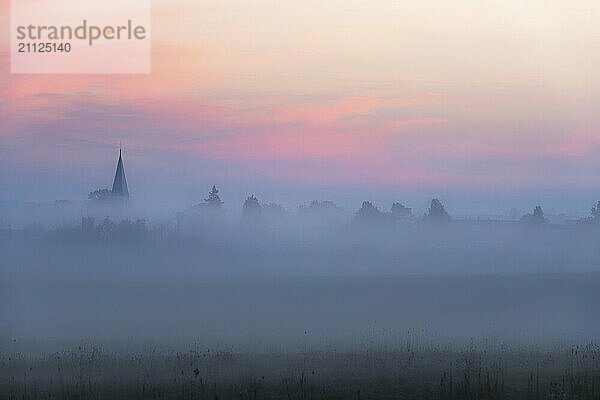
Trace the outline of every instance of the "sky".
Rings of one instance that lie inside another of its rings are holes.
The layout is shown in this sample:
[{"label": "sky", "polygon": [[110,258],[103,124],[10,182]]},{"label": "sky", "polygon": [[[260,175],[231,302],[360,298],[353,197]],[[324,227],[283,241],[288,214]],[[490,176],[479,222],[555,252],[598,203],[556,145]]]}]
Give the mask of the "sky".
[{"label": "sky", "polygon": [[111,185],[120,141],[124,148],[125,166],[132,196],[176,200],[182,204],[199,202],[213,184],[220,185],[225,198],[236,204],[249,194],[292,207],[315,198],[332,200],[356,210],[362,200],[372,200],[386,210],[393,201],[404,201],[417,209],[426,207],[426,199],[438,196],[458,214],[505,213],[513,206],[525,209],[541,203],[555,212],[585,213],[600,196],[600,74],[600,9],[594,1],[398,1],[314,0],[244,1],[152,0],[152,72],[148,75],[10,75],[9,48],[9,0],[0,0],[0,200],[45,201],[65,198],[82,201],[90,190]]}]

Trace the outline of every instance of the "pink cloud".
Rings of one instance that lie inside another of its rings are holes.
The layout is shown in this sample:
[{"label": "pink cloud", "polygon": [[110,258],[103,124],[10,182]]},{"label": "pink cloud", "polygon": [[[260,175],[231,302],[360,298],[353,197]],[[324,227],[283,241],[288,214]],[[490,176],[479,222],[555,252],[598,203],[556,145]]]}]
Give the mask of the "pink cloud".
[{"label": "pink cloud", "polygon": [[343,117],[363,115],[370,112],[383,103],[378,98],[373,96],[356,96],[343,99],[333,104],[318,107],[312,106],[285,106],[278,109],[274,110],[275,116],[285,121],[296,121],[298,120],[309,121],[316,124],[326,124]]},{"label": "pink cloud", "polygon": [[[96,143],[114,144],[122,140],[138,149],[169,150],[172,154],[185,153],[203,160],[225,160],[264,177],[318,181],[432,184],[436,183],[486,185],[491,181],[521,184],[539,179],[540,173],[526,168],[531,161],[574,160],[590,157],[590,149],[598,146],[600,134],[545,130],[546,126],[517,132],[504,130],[511,122],[453,120],[440,111],[440,97],[428,93],[411,96],[391,96],[381,91],[337,97],[315,96],[300,102],[293,96],[240,99],[203,91],[204,86],[220,74],[208,71],[188,69],[197,62],[195,54],[182,55],[190,60],[172,61],[171,49],[158,47],[155,51],[155,71],[149,76],[30,76],[9,74],[7,56],[0,61],[0,120],[0,137],[31,137],[30,144],[43,137],[65,143],[86,140]],[[57,157],[39,144],[30,148],[30,155],[20,155],[42,161]],[[278,168],[258,168],[265,162],[275,162]],[[485,171],[490,166],[500,165],[502,170]],[[568,179],[556,173],[555,180]]]}]

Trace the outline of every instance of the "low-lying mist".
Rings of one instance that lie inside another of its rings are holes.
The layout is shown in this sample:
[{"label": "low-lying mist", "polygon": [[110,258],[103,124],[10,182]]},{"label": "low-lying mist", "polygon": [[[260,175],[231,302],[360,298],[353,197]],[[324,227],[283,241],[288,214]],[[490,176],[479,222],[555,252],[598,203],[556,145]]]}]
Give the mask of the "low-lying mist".
[{"label": "low-lying mist", "polygon": [[454,220],[435,198],[424,216],[413,216],[411,210],[398,202],[386,213],[366,201],[357,213],[347,213],[331,202],[311,202],[292,213],[275,204],[262,204],[253,196],[248,197],[240,216],[231,216],[216,199],[179,211],[156,213],[132,203],[120,202],[46,205],[38,207],[34,217],[21,210],[5,208],[3,220],[20,221],[0,229],[1,327],[2,348],[31,352],[58,349],[81,343],[98,343],[111,348],[176,348],[192,343],[243,352],[353,349],[365,345],[397,346],[409,340],[429,345],[460,345],[476,342],[492,346],[549,346],[589,341],[600,335],[600,323],[594,305],[600,303],[600,218],[596,215],[571,223],[551,224],[539,206],[523,217],[503,220]]}]

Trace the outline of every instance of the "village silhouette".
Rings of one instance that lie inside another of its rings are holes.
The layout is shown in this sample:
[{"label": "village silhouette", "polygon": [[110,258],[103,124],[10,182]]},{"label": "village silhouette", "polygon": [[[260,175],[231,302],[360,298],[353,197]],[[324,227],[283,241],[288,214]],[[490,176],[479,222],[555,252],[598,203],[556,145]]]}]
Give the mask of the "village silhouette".
[{"label": "village silhouette", "polygon": [[[351,223],[357,226],[370,227],[392,227],[396,225],[423,223],[442,225],[460,221],[452,217],[438,198],[432,198],[426,213],[421,216],[416,216],[411,208],[400,202],[394,202],[389,211],[382,211],[370,201],[363,201],[361,207],[354,213]],[[125,207],[130,196],[121,149],[120,149],[112,188],[96,189],[88,194],[88,199],[91,205],[115,207]],[[178,225],[184,225],[185,219],[207,224],[216,223],[224,213],[224,203],[219,194],[219,190],[214,184],[205,199],[184,212],[177,213]],[[264,228],[268,221],[275,221],[284,216],[285,210],[276,203],[262,203],[253,193],[247,197],[242,206],[241,225]],[[298,207],[298,216],[319,221],[324,224],[339,224],[343,218],[344,211],[333,202],[328,200],[314,200]],[[511,220],[495,222],[523,225],[540,228],[551,224],[545,216],[541,205],[536,205],[531,212],[520,216],[514,214],[517,210],[512,210]],[[592,209],[589,217],[573,221],[569,224],[582,227],[600,225],[600,200]],[[145,229],[145,220],[140,219],[133,223],[125,218],[120,224],[131,230],[139,231]],[[95,230],[93,217],[82,217],[82,230],[89,233]],[[102,231],[119,229],[107,216]],[[478,221],[482,223],[491,221]],[[107,224],[112,226],[107,228]]]}]

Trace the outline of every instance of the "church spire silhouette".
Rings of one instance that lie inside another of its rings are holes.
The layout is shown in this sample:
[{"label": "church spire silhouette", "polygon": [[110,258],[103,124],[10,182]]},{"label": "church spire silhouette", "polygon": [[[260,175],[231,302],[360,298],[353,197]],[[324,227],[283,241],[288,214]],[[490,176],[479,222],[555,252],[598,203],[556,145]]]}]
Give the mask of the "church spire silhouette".
[{"label": "church spire silhouette", "polygon": [[119,157],[115,175],[112,188],[112,195],[122,197],[128,198],[129,196],[128,188],[126,179],[124,169],[122,158],[122,150],[120,145],[119,153]]}]

